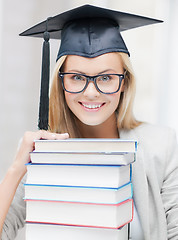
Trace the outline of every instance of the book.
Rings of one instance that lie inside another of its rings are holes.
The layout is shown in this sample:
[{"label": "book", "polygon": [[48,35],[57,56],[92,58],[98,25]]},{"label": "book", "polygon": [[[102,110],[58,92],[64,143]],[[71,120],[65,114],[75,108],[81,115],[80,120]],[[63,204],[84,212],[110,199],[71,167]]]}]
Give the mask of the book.
[{"label": "book", "polygon": [[85,240],[127,240],[128,238],[128,225],[126,225],[119,229],[113,229],[97,228],[93,228],[77,226],[68,226],[60,225],[48,224],[30,223],[26,223],[26,240],[47,240],[51,239],[56,240],[60,239],[63,240],[76,240],[80,239]]},{"label": "book", "polygon": [[27,178],[26,183],[31,184],[57,185],[65,186],[98,187],[117,188],[130,182],[132,173],[131,168],[131,164],[125,166],[109,165],[79,165],[57,164],[27,164]]},{"label": "book", "polygon": [[80,152],[39,152],[35,151],[30,153],[31,162],[34,163],[48,163],[53,164],[57,163],[64,164],[88,164],[95,165],[93,164],[99,165],[97,164],[106,165],[127,165],[134,162],[135,160],[135,152],[129,152],[109,153],[105,153],[97,152],[99,153],[89,152],[84,152],[86,153]]},{"label": "book", "polygon": [[24,184],[25,186],[25,198],[23,199],[29,199],[34,200],[32,199],[43,200],[48,200],[65,201],[76,202],[95,203],[112,204],[116,204],[126,200],[127,199],[132,198],[133,194],[132,182],[131,184],[131,182],[121,187],[113,189],[114,188],[103,188],[79,187],[75,187],[67,186],[69,187],[50,185],[28,184]]},{"label": "book", "polygon": [[103,139],[95,138],[97,139],[79,138],[68,138],[70,139],[62,140],[35,140],[35,151],[44,152],[56,151],[63,152],[105,152],[109,153],[118,152],[135,152],[137,149],[137,142],[133,140],[110,139]]},{"label": "book", "polygon": [[74,226],[93,227],[106,228],[117,229],[132,221],[133,215],[133,199],[129,199],[125,201],[118,204],[103,204],[89,203],[67,202],[56,201],[34,200],[26,200],[26,222],[48,223]]}]

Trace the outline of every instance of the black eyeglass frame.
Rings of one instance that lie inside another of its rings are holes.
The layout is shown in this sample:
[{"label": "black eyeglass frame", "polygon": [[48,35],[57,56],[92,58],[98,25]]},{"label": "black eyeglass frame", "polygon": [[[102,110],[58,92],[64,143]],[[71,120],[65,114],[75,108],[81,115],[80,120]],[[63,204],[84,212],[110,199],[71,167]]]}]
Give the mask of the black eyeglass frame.
[{"label": "black eyeglass frame", "polygon": [[[100,93],[107,94],[112,94],[117,93],[120,89],[122,81],[125,78],[126,72],[125,70],[124,74],[101,74],[93,76],[89,76],[84,74],[76,73],[68,73],[64,72],[64,73],[59,72],[59,77],[62,81],[62,85],[64,90],[67,92],[77,94],[75,93],[80,93],[84,91],[87,87],[90,81],[92,81],[94,84],[96,88]],[[107,76],[109,75],[114,75],[119,77],[119,86],[117,90],[113,92],[108,92],[108,93],[101,91],[97,85],[96,80],[98,77],[103,76]],[[75,74],[77,75],[86,77],[86,84],[82,90],[77,92],[72,92],[67,90],[64,85],[64,77],[65,75],[69,75],[70,74]]]}]

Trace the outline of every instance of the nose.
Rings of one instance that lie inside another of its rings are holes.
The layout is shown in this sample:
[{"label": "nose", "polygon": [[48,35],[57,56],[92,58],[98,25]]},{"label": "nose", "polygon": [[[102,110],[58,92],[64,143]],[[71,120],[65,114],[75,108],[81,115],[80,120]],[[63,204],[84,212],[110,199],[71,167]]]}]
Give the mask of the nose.
[{"label": "nose", "polygon": [[89,99],[94,98],[95,98],[99,96],[100,96],[100,92],[96,89],[94,82],[90,81],[88,84],[87,88],[84,90],[83,95],[86,97],[91,98]]}]

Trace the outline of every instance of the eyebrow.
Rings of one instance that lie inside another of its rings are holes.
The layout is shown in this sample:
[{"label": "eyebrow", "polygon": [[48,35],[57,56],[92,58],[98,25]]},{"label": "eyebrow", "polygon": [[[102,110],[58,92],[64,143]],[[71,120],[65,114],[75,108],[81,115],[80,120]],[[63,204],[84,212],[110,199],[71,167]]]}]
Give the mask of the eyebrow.
[{"label": "eyebrow", "polygon": [[[71,69],[73,70],[69,70],[69,72],[74,73],[78,73],[86,75],[86,73],[79,70]],[[104,74],[104,73],[112,71],[115,72],[113,69],[108,69],[104,70],[96,74]]]}]

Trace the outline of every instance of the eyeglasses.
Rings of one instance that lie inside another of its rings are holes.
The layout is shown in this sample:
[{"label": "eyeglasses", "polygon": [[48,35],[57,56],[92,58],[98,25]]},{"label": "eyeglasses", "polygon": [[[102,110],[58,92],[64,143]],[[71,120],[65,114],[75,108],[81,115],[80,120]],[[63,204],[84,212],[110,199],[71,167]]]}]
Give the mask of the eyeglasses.
[{"label": "eyeglasses", "polygon": [[107,94],[112,94],[118,92],[120,88],[122,80],[123,80],[125,76],[125,72],[124,74],[102,74],[94,76],[88,76],[83,74],[75,73],[60,73],[59,71],[59,77],[61,78],[62,82],[63,89],[67,92],[72,93],[80,93],[84,91],[87,87],[90,81],[93,82],[96,88],[100,93]]}]

